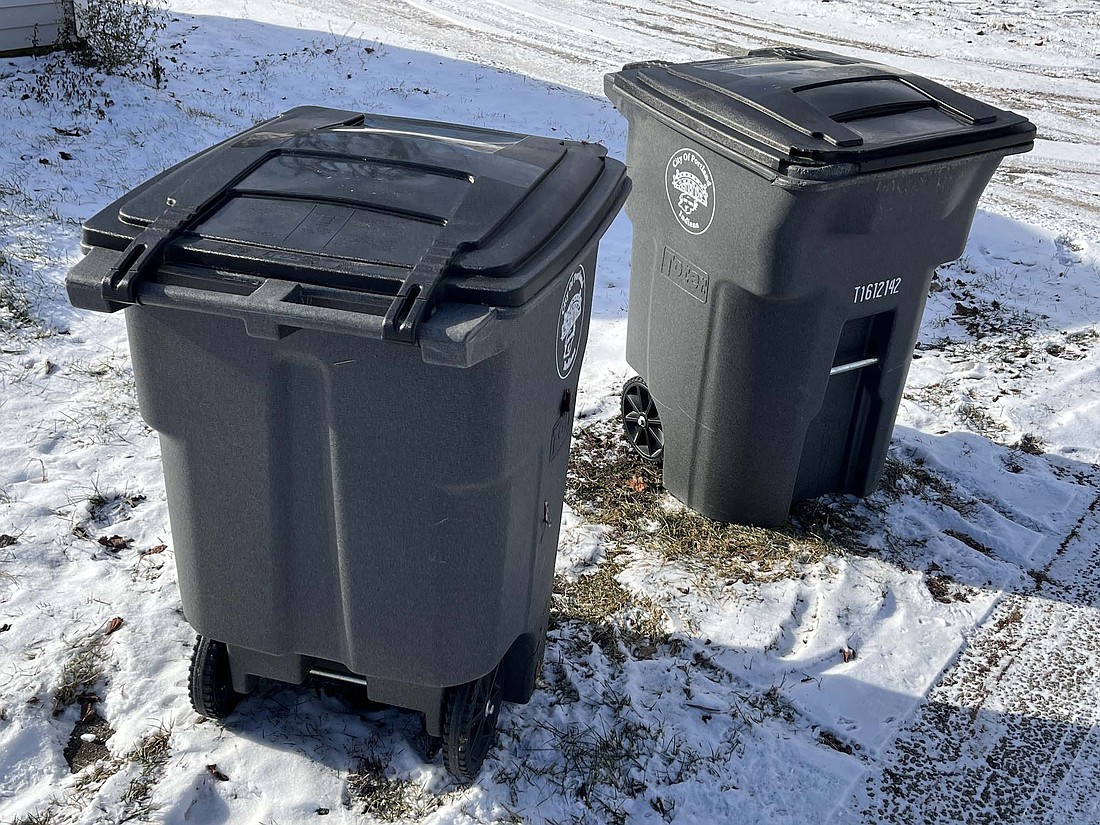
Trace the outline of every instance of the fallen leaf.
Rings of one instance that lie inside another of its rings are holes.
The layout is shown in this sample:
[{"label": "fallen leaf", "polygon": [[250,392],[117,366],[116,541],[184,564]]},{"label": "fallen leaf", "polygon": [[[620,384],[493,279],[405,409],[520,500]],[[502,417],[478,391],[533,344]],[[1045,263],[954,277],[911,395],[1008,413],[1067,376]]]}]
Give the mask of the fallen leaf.
[{"label": "fallen leaf", "polygon": [[110,551],[117,552],[128,548],[132,545],[133,540],[116,535],[108,537],[104,535],[98,539],[98,543]]},{"label": "fallen leaf", "polygon": [[68,161],[73,159],[73,155],[66,151],[59,151],[59,157],[63,160]]},{"label": "fallen leaf", "polygon": [[0,633],[6,632],[10,630],[12,626],[8,623],[4,623],[6,624],[0,625]]},{"label": "fallen leaf", "polygon": [[90,722],[96,718],[97,714],[94,706],[101,700],[95,693],[83,693],[78,698],[80,708],[79,723],[86,723]]},{"label": "fallen leaf", "polygon": [[70,137],[81,137],[83,133],[78,129],[65,129],[54,126],[53,129],[58,135]]},{"label": "fallen leaf", "polygon": [[629,488],[637,492],[644,492],[647,488],[645,481],[639,476],[632,476],[626,483]]},{"label": "fallen leaf", "polygon": [[4,534],[0,535],[0,548],[5,548],[15,544],[17,540],[15,536]]},{"label": "fallen leaf", "polygon": [[960,302],[956,302],[954,314],[960,317],[973,317],[978,315],[979,311]]},{"label": "fallen leaf", "polygon": [[225,773],[220,770],[216,764],[211,764],[206,766],[207,772],[214,778],[219,781],[229,781],[229,777]]},{"label": "fallen leaf", "polygon": [[160,544],[141,552],[142,556],[154,554],[158,554],[164,552],[167,548],[166,544]]},{"label": "fallen leaf", "polygon": [[846,663],[850,662],[855,656],[855,651],[846,647],[842,648],[841,652],[843,660]]},{"label": "fallen leaf", "polygon": [[123,617],[112,617],[107,624],[105,635],[110,635],[120,629],[124,623]]}]

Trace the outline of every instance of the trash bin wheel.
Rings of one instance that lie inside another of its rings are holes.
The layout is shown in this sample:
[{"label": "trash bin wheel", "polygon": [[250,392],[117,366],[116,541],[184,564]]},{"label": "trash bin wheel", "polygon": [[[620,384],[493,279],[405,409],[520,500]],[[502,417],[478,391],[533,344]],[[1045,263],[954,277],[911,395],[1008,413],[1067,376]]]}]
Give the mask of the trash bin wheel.
[{"label": "trash bin wheel", "polygon": [[502,700],[502,690],[495,670],[474,681],[450,689],[446,697],[443,724],[444,756],[446,768],[461,783],[471,783],[476,779],[488,752],[496,740],[496,727]]},{"label": "trash bin wheel", "polygon": [[199,635],[196,640],[190,664],[189,689],[192,706],[199,714],[209,718],[222,719],[232,711],[243,696],[233,689],[231,680],[228,651],[224,643]]},{"label": "trash bin wheel", "polygon": [[657,463],[663,461],[663,433],[659,413],[646,383],[641,377],[635,376],[625,383],[622,392],[622,411],[623,425],[627,440],[634,452],[646,461]]}]

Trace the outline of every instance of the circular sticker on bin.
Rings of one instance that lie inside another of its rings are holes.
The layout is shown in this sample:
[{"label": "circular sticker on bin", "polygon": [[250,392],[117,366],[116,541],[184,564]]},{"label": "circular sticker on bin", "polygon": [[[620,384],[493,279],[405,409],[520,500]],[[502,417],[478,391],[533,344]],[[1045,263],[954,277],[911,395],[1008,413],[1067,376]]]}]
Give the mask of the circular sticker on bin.
[{"label": "circular sticker on bin", "polygon": [[578,265],[568,278],[561,305],[556,340],[556,361],[558,374],[563,379],[569,376],[577,359],[581,344],[585,297],[585,272],[583,266]]},{"label": "circular sticker on bin", "polygon": [[697,235],[704,233],[710,227],[715,211],[715,185],[709,166],[700,154],[691,148],[683,148],[674,153],[668,161],[665,178],[667,197],[673,212],[681,226],[690,234]]}]

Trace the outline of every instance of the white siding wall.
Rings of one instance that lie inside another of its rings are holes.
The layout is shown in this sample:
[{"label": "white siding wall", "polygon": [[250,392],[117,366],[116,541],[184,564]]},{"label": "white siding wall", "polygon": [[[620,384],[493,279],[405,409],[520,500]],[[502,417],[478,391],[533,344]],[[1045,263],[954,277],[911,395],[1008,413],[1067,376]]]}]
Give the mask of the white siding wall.
[{"label": "white siding wall", "polygon": [[31,49],[37,39],[37,45],[41,47],[49,46],[55,43],[58,37],[63,17],[62,0],[0,0],[0,54],[14,53]]}]

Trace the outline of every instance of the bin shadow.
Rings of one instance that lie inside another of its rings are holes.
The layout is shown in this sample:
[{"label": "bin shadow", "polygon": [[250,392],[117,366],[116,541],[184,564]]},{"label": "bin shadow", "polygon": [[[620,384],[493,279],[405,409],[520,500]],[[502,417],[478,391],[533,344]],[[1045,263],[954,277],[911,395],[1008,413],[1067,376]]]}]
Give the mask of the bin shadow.
[{"label": "bin shadow", "polygon": [[[858,554],[870,554],[898,567],[924,573],[932,591],[944,584],[956,583],[972,589],[1019,593],[1091,607],[1100,606],[1100,555],[1096,547],[1100,534],[1100,467],[1057,455],[1041,453],[1035,445],[1010,448],[966,431],[935,435],[897,425],[880,488],[864,502],[848,496],[821,500],[842,518],[851,518],[861,538],[848,548]],[[932,592],[937,599],[952,599],[948,593]]]},{"label": "bin shadow", "polygon": [[[264,684],[226,723],[236,735],[308,758],[346,775],[347,806],[376,806],[385,792],[434,812],[462,801],[484,811],[500,805],[529,819],[598,822],[642,817],[659,808],[690,821],[765,821],[853,823],[1030,822],[1096,805],[1078,796],[1091,787],[1100,752],[1088,662],[1100,643],[1092,618],[1100,604],[1100,469],[1061,457],[1011,450],[968,432],[935,436],[899,426],[882,489],[864,502],[847,496],[818,502],[842,519],[859,518],[865,541],[842,547],[815,569],[779,581],[736,584],[697,576],[689,588],[629,566],[617,579],[668,610],[680,632],[642,631],[630,610],[600,620],[558,614],[551,630],[539,689],[528,706],[506,708],[501,718],[501,740],[474,787],[463,791],[448,778],[415,713],[366,706],[360,691]],[[678,591],[722,608],[677,617]],[[769,625],[762,634],[742,633],[753,610]],[[877,593],[865,599],[851,595],[867,584]],[[358,778],[373,771],[380,777],[363,786]]]},{"label": "bin shadow", "polygon": [[433,760],[438,750],[438,742],[427,735],[421,714],[373,702],[362,688],[310,678],[304,685],[295,686],[261,678],[256,689],[242,701],[224,724],[235,733],[268,746],[295,752],[336,770],[352,769],[359,760],[384,757],[388,763],[393,757],[394,743],[402,742],[411,760]]},{"label": "bin shadow", "polygon": [[[827,667],[792,667],[790,680],[759,667],[766,651],[730,646],[692,634],[675,634],[639,648],[592,624],[567,621],[552,632],[540,685],[529,705],[502,710],[500,741],[475,784],[463,789],[447,777],[438,754],[424,753],[418,715],[394,710],[365,709],[356,693],[264,685],[225,724],[234,734],[318,762],[346,777],[342,803],[347,809],[392,821],[460,811],[472,816],[505,810],[518,822],[636,822],[663,810],[667,822],[912,823],[1087,821],[1100,745],[1100,729],[1094,723],[1090,682],[1078,672],[1087,652],[1053,642],[1026,652],[1002,642],[999,617],[1013,612],[1008,605],[991,616],[959,650],[944,651],[945,672],[928,671],[930,682],[908,694],[864,680],[835,654]],[[213,803],[200,791],[193,802],[179,804],[165,821],[184,822],[181,812]],[[1049,623],[1061,624],[1074,611],[1067,605],[1050,604]],[[1026,712],[998,710],[999,705],[1030,703]],[[987,678],[991,665],[1003,675],[992,683]],[[1075,633],[1083,623],[1070,620],[1063,626]],[[1051,682],[1064,686],[1057,694],[1045,689]],[[215,815],[200,821],[230,821]]]}]

